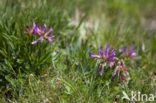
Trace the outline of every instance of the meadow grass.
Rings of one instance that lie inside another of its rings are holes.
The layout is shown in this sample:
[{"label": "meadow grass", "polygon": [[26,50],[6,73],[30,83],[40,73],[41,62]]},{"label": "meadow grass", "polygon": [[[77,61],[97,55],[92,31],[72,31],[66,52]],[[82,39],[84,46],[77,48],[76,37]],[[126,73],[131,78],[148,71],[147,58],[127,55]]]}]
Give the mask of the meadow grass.
[{"label": "meadow grass", "polygon": [[[156,63],[156,20],[156,13],[155,0],[79,0],[5,0],[1,0],[0,3],[0,98],[0,102],[34,103],[42,102],[46,103],[111,103],[115,102],[120,103],[129,102],[126,100],[122,100],[123,92],[124,90],[129,96],[131,91],[139,91],[143,94],[156,94],[156,69],[155,71]],[[105,46],[110,43],[110,47],[116,50],[123,46],[132,45],[137,54],[138,55],[131,60],[127,59],[125,61],[130,78],[128,82],[122,84],[116,79],[112,81],[111,75],[113,71],[106,69],[102,77],[97,75],[97,61],[89,56],[89,52],[97,53],[97,49],[101,46]],[[42,25],[46,23],[48,28],[53,27],[53,31],[51,35],[55,34],[56,36],[51,44],[45,40],[34,45],[30,43],[39,37],[36,35],[30,36],[23,33],[23,29],[25,29],[27,25],[32,25],[33,21]]]}]

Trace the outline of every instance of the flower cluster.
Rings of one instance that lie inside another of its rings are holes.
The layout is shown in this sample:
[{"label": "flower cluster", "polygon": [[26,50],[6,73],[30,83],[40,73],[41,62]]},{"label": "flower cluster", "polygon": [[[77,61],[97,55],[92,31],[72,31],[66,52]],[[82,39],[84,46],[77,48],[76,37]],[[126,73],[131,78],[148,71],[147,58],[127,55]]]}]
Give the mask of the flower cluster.
[{"label": "flower cluster", "polygon": [[[114,79],[117,73],[118,75],[119,73],[119,79],[120,83],[121,83],[126,80],[128,75],[126,74],[128,74],[126,66],[124,63],[124,60],[118,57],[114,57],[116,56],[116,52],[113,48],[110,52],[110,48],[108,44],[107,43],[106,49],[104,52],[103,49],[102,45],[98,51],[98,55],[95,54],[91,52],[89,53],[91,58],[95,58],[100,60],[100,63],[98,65],[97,72],[99,75],[99,71],[101,76],[102,76],[104,72],[104,69],[107,65],[107,63],[110,68],[114,67],[114,72],[112,74],[112,78]],[[133,48],[132,45],[128,47],[124,47],[120,49],[119,48],[119,52],[121,52],[121,55],[118,56],[121,56],[131,58],[137,55],[136,54],[136,53]]]},{"label": "flower cluster", "polygon": [[137,56],[136,55],[136,53],[133,49],[133,46],[131,45],[128,47],[124,47],[120,49],[119,48],[119,52],[122,52],[122,56],[126,56],[130,58],[133,57]]},{"label": "flower cluster", "polygon": [[96,55],[91,52],[90,51],[90,56],[93,58],[101,59],[102,61],[100,65],[98,67],[97,71],[99,72],[100,67],[101,69],[101,74],[100,72],[101,76],[103,75],[104,67],[104,65],[105,67],[107,62],[110,66],[111,67],[114,62],[115,50],[114,49],[109,53],[110,48],[108,44],[105,51],[103,51],[103,47],[101,46],[99,51],[98,49],[98,55]]},{"label": "flower cluster", "polygon": [[41,28],[40,24],[41,23],[37,24],[37,27],[34,21],[33,24],[32,28],[29,26],[27,26],[25,31],[22,32],[29,34],[31,36],[34,34],[38,34],[40,37],[34,41],[33,40],[32,44],[36,44],[37,42],[41,41],[41,42],[45,39],[49,40],[50,42],[54,41],[52,40],[55,36],[56,35],[48,36],[48,34],[50,34],[53,30],[51,26],[50,28],[47,32],[47,27],[45,23],[42,30],[42,28]]}]

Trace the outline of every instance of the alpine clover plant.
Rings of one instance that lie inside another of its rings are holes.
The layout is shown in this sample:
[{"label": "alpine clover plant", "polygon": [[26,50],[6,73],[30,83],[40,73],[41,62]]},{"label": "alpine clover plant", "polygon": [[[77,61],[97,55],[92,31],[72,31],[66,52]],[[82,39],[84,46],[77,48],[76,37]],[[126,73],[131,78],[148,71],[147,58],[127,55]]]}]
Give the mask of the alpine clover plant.
[{"label": "alpine clover plant", "polygon": [[39,41],[43,41],[44,39],[48,39],[51,43],[53,40],[51,39],[55,37],[55,35],[50,36],[46,36],[51,33],[53,29],[52,28],[51,26],[48,32],[46,32],[47,27],[46,24],[44,24],[43,29],[42,31],[41,27],[39,23],[35,29],[35,33],[37,33],[40,37],[36,40],[31,43],[34,44],[35,44]]},{"label": "alpine clover plant", "polygon": [[55,35],[49,36],[46,35],[50,34],[53,30],[51,26],[50,28],[46,33],[47,28],[46,24],[44,24],[43,29],[42,31],[40,24],[40,23],[36,26],[35,22],[33,20],[33,24],[32,28],[29,26],[27,26],[25,31],[22,31],[25,33],[30,35],[30,36],[34,34],[38,34],[40,37],[31,43],[34,44],[35,44],[39,41],[41,41],[41,43],[44,39],[48,39],[51,43],[53,40],[51,39],[55,37]]},{"label": "alpine clover plant", "polygon": [[[1,91],[3,91],[8,90],[3,94],[7,94],[7,92],[10,92],[11,94],[11,90],[9,90],[9,86],[11,88],[17,85],[12,85],[17,83],[14,82],[20,77],[20,78],[24,78],[31,74],[35,74],[35,76],[40,76],[46,73],[48,69],[52,68],[52,59],[55,47],[55,45],[49,45],[49,42],[42,42],[37,43],[38,40],[35,40],[35,42],[31,42],[38,36],[40,36],[42,39],[38,39],[42,41],[43,39],[44,38],[50,40],[48,41],[52,42],[52,38],[56,36],[52,35],[53,36],[47,36],[48,34],[52,32],[52,26],[48,32],[46,32],[46,27],[45,23],[42,31],[41,28],[39,24],[38,23],[37,27],[34,21],[32,27],[30,26],[26,26],[26,29],[22,31],[21,30],[20,28],[14,29],[16,28],[13,28],[16,23],[13,22],[13,23],[8,24],[12,26],[8,27],[7,27],[3,25],[0,25],[1,26],[0,30],[0,34],[4,34],[0,37],[1,48],[0,46],[0,59],[1,57],[0,66],[0,77]],[[15,32],[9,31],[10,29],[13,30],[15,30]],[[35,45],[31,45],[34,44],[35,44],[36,42],[37,44]]]},{"label": "alpine clover plant", "polygon": [[131,58],[136,56],[136,53],[133,48],[132,45],[128,47],[124,47],[120,49],[119,48],[119,52],[120,56],[119,54],[117,57],[116,52],[113,48],[110,53],[109,49],[110,51],[110,48],[108,44],[107,43],[106,49],[104,52],[103,49],[102,45],[98,51],[98,55],[95,54],[91,52],[89,53],[91,58],[94,58],[100,60],[100,61],[97,68],[97,73],[99,74],[100,71],[100,75],[103,76],[104,72],[104,70],[107,66],[111,69],[113,70],[112,75],[112,80],[115,79],[116,76],[118,76],[118,78],[121,84],[125,81],[127,81],[129,75],[128,74],[127,68],[124,62],[125,58]]}]

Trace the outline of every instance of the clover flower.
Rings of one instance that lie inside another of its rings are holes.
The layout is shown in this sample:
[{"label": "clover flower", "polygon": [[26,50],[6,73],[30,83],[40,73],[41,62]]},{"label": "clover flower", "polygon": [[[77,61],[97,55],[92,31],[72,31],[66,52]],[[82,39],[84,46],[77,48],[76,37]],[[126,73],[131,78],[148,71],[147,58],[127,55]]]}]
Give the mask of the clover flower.
[{"label": "clover flower", "polygon": [[36,25],[34,21],[33,20],[33,25],[31,29],[31,27],[27,25],[25,32],[24,30],[23,32],[30,35],[31,36],[36,33]]},{"label": "clover flower", "polygon": [[102,45],[98,51],[98,55],[94,54],[91,52],[90,51],[90,56],[93,58],[102,59],[106,62],[110,64],[112,63],[110,62],[114,62],[115,50],[113,49],[109,54],[109,48],[110,50],[109,46],[108,44],[105,51],[103,51],[103,49]]},{"label": "clover flower", "polygon": [[55,35],[49,36],[46,35],[50,34],[53,30],[51,26],[50,28],[46,33],[47,26],[46,28],[46,24],[45,23],[42,30],[40,24],[38,24],[36,28],[36,32],[39,36],[40,34],[40,37],[31,43],[34,44],[35,44],[39,41],[41,41],[41,43],[44,39],[48,39],[51,43],[53,40],[51,39],[55,37]]},{"label": "clover flower", "polygon": [[132,45],[128,46],[130,47],[124,47],[120,49],[119,50],[120,53],[121,51],[123,56],[131,57],[129,58],[136,56],[136,52],[134,50]]},{"label": "clover flower", "polygon": [[[91,52],[89,53],[92,58],[96,58],[101,60],[100,64],[98,65],[97,72],[98,74],[100,72],[101,77],[102,76],[104,71],[104,67],[106,66],[107,62],[111,68],[114,64],[114,60],[115,52],[114,48],[109,54],[109,48],[110,50],[109,46],[108,44],[105,51],[103,51],[103,49],[102,45],[98,51],[98,55],[95,54]],[[101,73],[100,71],[101,68]]]}]

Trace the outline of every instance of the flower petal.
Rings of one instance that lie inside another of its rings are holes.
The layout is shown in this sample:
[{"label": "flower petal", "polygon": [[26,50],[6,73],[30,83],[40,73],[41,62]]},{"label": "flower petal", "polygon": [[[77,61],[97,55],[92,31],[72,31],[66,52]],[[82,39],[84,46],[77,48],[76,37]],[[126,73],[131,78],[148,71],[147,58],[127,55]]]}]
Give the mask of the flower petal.
[{"label": "flower petal", "polygon": [[114,62],[115,50],[113,49],[109,55],[107,59],[108,63],[111,64],[111,62]]},{"label": "flower petal", "polygon": [[38,28],[38,25],[37,28],[35,30],[36,33],[40,35],[41,35],[41,30],[42,29]]},{"label": "flower petal", "polygon": [[57,35],[54,35],[50,36],[46,36],[47,39],[51,39],[55,37]]},{"label": "flower petal", "polygon": [[136,56],[136,53],[134,52],[130,55],[135,56]]},{"label": "flower petal", "polygon": [[99,51],[98,49],[98,54],[101,56],[103,56],[103,47],[101,46]]},{"label": "flower petal", "polygon": [[35,29],[36,27],[35,21],[33,21],[33,24],[32,29]]},{"label": "flower petal", "polygon": [[55,35],[51,35],[53,36],[46,36],[46,40],[47,38],[50,42],[54,41],[51,39],[55,37]]},{"label": "flower petal", "polygon": [[47,35],[53,31],[52,27],[50,27],[49,31],[45,34]]},{"label": "flower petal", "polygon": [[117,72],[117,67],[116,67],[112,75],[113,79],[114,78]]},{"label": "flower petal", "polygon": [[41,37],[32,42],[32,44],[36,44],[38,41],[42,41],[44,39],[42,35]]},{"label": "flower petal", "polygon": [[109,65],[111,69],[115,63],[114,61],[113,63],[113,59],[112,62],[109,62]]},{"label": "flower petal", "polygon": [[37,25],[37,29],[38,27],[41,31],[41,27],[39,22]]},{"label": "flower petal", "polygon": [[127,49],[124,47],[122,48],[121,49],[120,47],[119,52],[123,52]]},{"label": "flower petal", "polygon": [[98,55],[96,55],[90,52],[89,55],[93,58],[100,58],[100,56]]},{"label": "flower petal", "polygon": [[109,55],[110,57],[114,57],[115,55],[115,50],[113,49]]},{"label": "flower petal", "polygon": [[103,56],[104,56],[104,58],[108,57],[109,48],[109,44],[107,44],[107,46]]},{"label": "flower petal", "polygon": [[46,24],[44,24],[43,29],[44,32],[46,32],[46,28],[47,28]]},{"label": "flower petal", "polygon": [[36,31],[36,29],[35,27],[32,31],[32,34],[38,33]]},{"label": "flower petal", "polygon": [[51,42],[54,40],[51,39],[47,39]]}]

